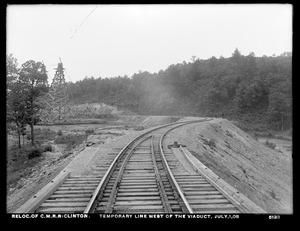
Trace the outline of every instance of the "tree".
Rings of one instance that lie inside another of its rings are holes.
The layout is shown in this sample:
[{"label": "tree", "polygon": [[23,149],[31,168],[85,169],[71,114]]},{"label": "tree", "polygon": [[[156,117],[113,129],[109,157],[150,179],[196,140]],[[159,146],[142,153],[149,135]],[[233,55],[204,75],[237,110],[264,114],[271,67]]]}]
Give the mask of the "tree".
[{"label": "tree", "polygon": [[209,65],[211,68],[215,68],[215,66],[217,62],[217,60],[215,56],[212,56],[209,60]]},{"label": "tree", "polygon": [[237,64],[239,64],[240,61],[243,56],[242,56],[240,51],[239,51],[237,47],[232,55],[231,59]]},{"label": "tree", "polygon": [[26,103],[25,105],[26,95],[24,90],[24,86],[20,81],[16,81],[11,87],[10,85],[10,92],[7,97],[7,122],[12,122],[16,125],[18,137],[18,147],[21,148],[21,134],[23,129],[24,129],[26,122]]},{"label": "tree", "polygon": [[[153,74],[145,71],[140,71],[128,78],[122,77],[116,77],[101,79],[85,79],[72,84],[73,101],[78,102],[102,102],[126,108],[138,113],[146,114],[155,113],[153,114],[175,113],[175,107],[186,107],[181,111],[185,111],[190,115],[200,115],[224,112],[233,119],[240,120],[247,123],[252,123],[258,125],[270,125],[274,120],[281,123],[282,118],[281,114],[276,112],[277,109],[283,111],[284,126],[291,125],[291,117],[286,110],[290,110],[291,106],[289,106],[285,109],[280,109],[279,105],[284,105],[289,102],[292,96],[292,62],[291,55],[285,54],[275,57],[258,57],[252,52],[245,56],[236,48],[229,59],[220,56],[219,60],[214,56],[209,59],[205,60],[193,57],[190,62],[184,62],[177,64],[173,64],[165,69]],[[280,102],[280,96],[271,96],[276,92],[280,92],[288,102]]]},{"label": "tree", "polygon": [[281,127],[282,132],[284,129],[285,118],[291,115],[291,100],[284,94],[276,89],[272,88],[271,92],[269,95],[269,101],[268,114],[278,127]]},{"label": "tree", "polygon": [[15,123],[18,136],[18,147],[21,148],[21,141],[20,139],[22,127],[24,127],[25,121],[25,112],[24,95],[23,86],[18,79],[19,75],[17,59],[11,54],[6,56],[6,95],[7,111],[6,118],[7,122],[11,123]]},{"label": "tree", "polygon": [[243,56],[242,56],[240,51],[236,48],[234,52],[231,57],[231,59],[233,63],[235,71],[235,75],[239,76],[238,75],[240,74],[241,70],[240,71],[241,67],[241,64]]},{"label": "tree", "polygon": [[8,95],[11,90],[13,83],[15,83],[18,77],[18,67],[17,59],[13,57],[13,56],[11,53],[10,55],[6,55],[6,79],[7,89],[7,93]]},{"label": "tree", "polygon": [[34,138],[34,125],[38,122],[39,118],[39,112],[42,106],[41,101],[40,103],[39,98],[47,92],[47,75],[45,65],[40,62],[36,62],[32,60],[29,60],[22,65],[20,72],[20,81],[23,86],[23,91],[24,89],[26,97],[25,101],[26,113],[25,119],[26,117],[26,122],[30,125],[31,131],[31,143],[33,147],[35,145]]},{"label": "tree", "polygon": [[256,83],[247,84],[244,82],[238,86],[236,93],[236,99],[237,105],[240,109],[244,110],[245,109],[255,109],[259,104],[261,100],[261,98],[263,94],[263,89]]},{"label": "tree", "polygon": [[243,74],[247,79],[251,79],[255,77],[257,74],[257,68],[255,56],[254,52],[251,52],[249,55],[244,57],[245,60],[243,70]]},{"label": "tree", "polygon": [[191,60],[193,64],[196,60],[196,56],[192,56],[191,59]]}]

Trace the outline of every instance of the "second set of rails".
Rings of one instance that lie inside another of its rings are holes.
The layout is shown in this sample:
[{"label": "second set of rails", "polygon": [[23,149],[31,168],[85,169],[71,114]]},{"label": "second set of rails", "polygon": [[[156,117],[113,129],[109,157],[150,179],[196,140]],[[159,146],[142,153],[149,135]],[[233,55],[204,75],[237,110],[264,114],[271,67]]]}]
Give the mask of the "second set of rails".
[{"label": "second set of rails", "polygon": [[117,154],[112,153],[105,158],[100,166],[95,171],[93,175],[72,176],[68,177],[57,189],[32,212],[41,213],[152,213],[241,213],[240,209],[225,196],[199,173],[188,171],[180,162],[169,148],[165,138],[172,130],[185,125],[207,121],[208,119],[203,120],[179,122],[158,127],[142,134],[128,144]]}]

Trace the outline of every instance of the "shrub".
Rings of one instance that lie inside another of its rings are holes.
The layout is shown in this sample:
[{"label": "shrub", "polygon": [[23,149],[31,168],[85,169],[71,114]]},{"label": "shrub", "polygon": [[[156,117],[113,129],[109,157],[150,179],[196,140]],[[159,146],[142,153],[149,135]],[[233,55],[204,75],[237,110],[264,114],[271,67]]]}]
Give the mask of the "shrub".
[{"label": "shrub", "polygon": [[136,128],[135,126],[133,130],[138,131],[140,131],[146,129],[142,126],[136,126]]},{"label": "shrub", "polygon": [[62,136],[63,134],[61,129],[59,130],[58,130],[57,134],[58,136]]},{"label": "shrub", "polygon": [[34,148],[30,148],[27,152],[27,155],[28,159],[36,158],[37,157],[41,156],[42,152],[41,148],[32,147]]},{"label": "shrub", "polygon": [[43,152],[47,152],[46,151],[52,152],[53,149],[51,145],[50,144],[46,144],[48,145],[43,146]]},{"label": "shrub", "polygon": [[85,138],[87,141],[88,136],[94,133],[94,130],[92,129],[89,129],[85,130]]},{"label": "shrub", "polygon": [[54,142],[56,144],[66,144],[67,146],[66,150],[67,149],[70,149],[82,143],[85,139],[85,135],[81,134],[79,134],[73,135],[69,134],[67,135],[63,135],[56,138]]},{"label": "shrub", "polygon": [[270,148],[275,149],[276,145],[275,143],[271,142],[268,141],[270,140],[266,140],[265,143],[266,146]]},{"label": "shrub", "polygon": [[92,129],[87,129],[86,131],[85,129],[85,134],[88,135],[95,133],[94,132],[94,130]]},{"label": "shrub", "polygon": [[215,141],[212,139],[211,138],[208,142],[208,145],[211,147],[209,148],[213,148],[212,149],[216,147]]}]

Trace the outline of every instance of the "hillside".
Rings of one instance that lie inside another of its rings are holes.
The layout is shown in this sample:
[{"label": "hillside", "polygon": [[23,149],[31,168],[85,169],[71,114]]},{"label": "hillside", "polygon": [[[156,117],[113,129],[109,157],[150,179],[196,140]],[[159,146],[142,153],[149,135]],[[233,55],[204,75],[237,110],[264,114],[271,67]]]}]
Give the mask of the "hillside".
[{"label": "hillside", "polygon": [[166,69],[153,74],[146,71],[140,71],[130,77],[121,77],[99,78],[90,77],[69,85],[72,100],[75,104],[92,103],[98,103],[102,102],[111,105],[116,106],[122,110],[126,109],[141,115],[208,116],[224,117],[228,119],[241,121],[253,129],[260,130],[272,129],[281,130],[289,129],[292,124],[291,114],[292,108],[292,58],[291,53],[284,53],[279,56],[264,57],[255,57],[254,53],[244,56],[236,49],[230,58],[212,58],[205,60],[198,59],[193,62],[184,62],[171,65]]},{"label": "hillside", "polygon": [[186,145],[189,151],[204,164],[232,186],[235,187],[254,202],[269,213],[293,213],[292,176],[292,159],[291,152],[286,153],[279,150],[269,148],[256,140],[248,134],[244,132],[227,120],[221,119],[215,119],[211,121],[183,127],[172,133],[171,140],[177,140],[182,144]]}]

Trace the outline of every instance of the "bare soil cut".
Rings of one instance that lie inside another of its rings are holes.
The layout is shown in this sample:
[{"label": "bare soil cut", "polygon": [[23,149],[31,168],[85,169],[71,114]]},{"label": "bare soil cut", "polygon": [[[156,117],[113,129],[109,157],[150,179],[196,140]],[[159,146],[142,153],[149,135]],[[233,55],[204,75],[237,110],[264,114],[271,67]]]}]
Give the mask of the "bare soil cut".
[{"label": "bare soil cut", "polygon": [[291,151],[282,152],[282,150],[272,149],[259,142],[227,120],[221,119],[215,119],[208,122],[185,126],[180,128],[169,135],[170,143],[176,140],[185,145],[192,154],[213,171],[232,186],[236,188],[259,206],[269,213],[293,213],[292,174],[292,156]]}]

